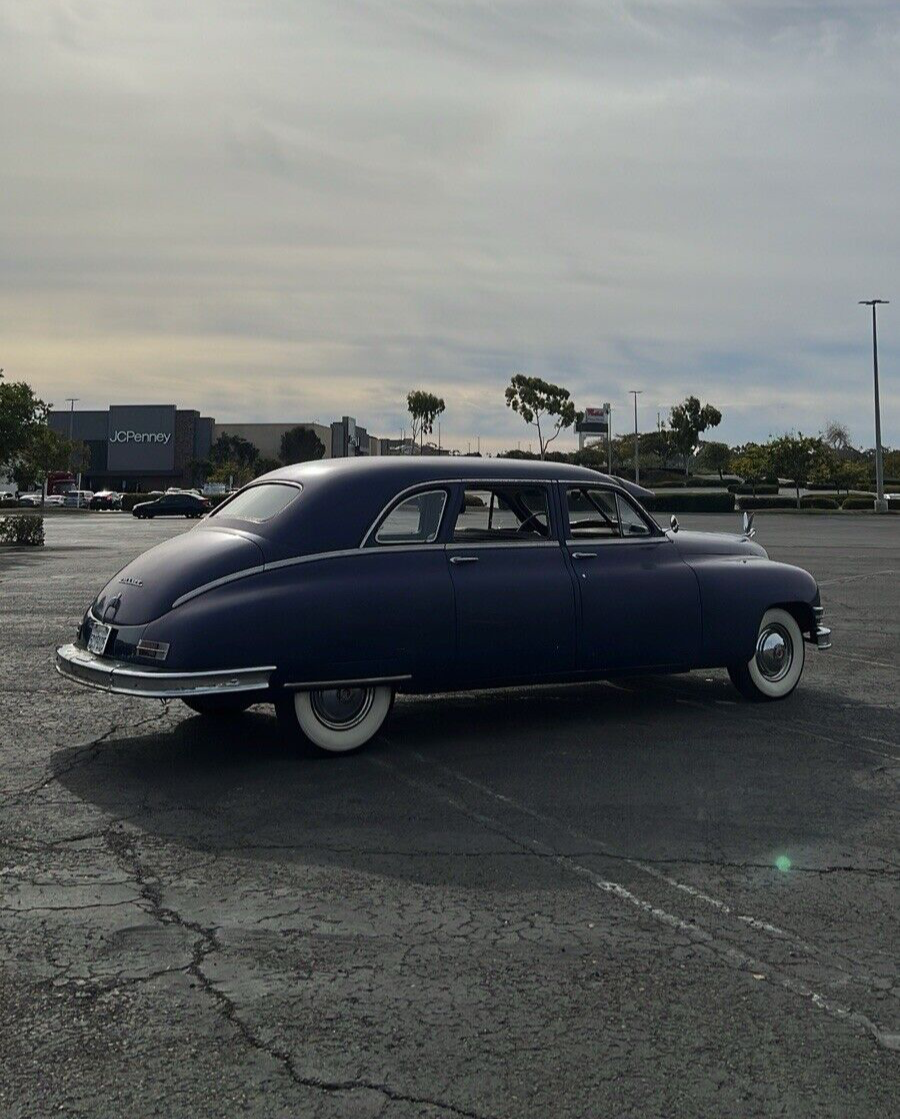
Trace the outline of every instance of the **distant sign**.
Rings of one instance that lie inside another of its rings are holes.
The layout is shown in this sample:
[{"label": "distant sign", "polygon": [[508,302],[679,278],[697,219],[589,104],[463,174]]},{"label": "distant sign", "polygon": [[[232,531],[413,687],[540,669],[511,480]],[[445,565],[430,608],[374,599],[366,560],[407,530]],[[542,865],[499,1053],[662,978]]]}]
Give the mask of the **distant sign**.
[{"label": "distant sign", "polygon": [[144,472],[149,473],[172,473],[175,466],[175,419],[176,409],[174,405],[149,406],[113,406],[109,409],[108,430],[108,469],[114,473]]},{"label": "distant sign", "polygon": [[601,407],[590,407],[585,409],[583,419],[575,425],[577,433],[607,435],[609,428],[609,405],[605,404]]}]

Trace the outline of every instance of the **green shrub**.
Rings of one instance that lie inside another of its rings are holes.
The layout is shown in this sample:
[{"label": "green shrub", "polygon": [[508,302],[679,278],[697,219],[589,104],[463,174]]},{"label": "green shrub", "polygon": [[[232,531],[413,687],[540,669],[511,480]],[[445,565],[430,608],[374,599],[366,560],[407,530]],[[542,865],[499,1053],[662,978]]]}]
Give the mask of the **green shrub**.
[{"label": "green shrub", "polygon": [[720,490],[716,492],[686,493],[660,491],[644,503],[649,511],[684,512],[732,512],[734,508],[734,495],[724,490]]},{"label": "green shrub", "polygon": [[780,509],[796,509],[796,498],[765,495],[763,496],[741,496],[738,500],[738,509],[743,510]]},{"label": "green shrub", "polygon": [[849,496],[843,502],[841,508],[845,510],[874,510],[874,496],[870,497],[863,497]]},{"label": "green shrub", "polygon": [[839,504],[836,498],[811,494],[802,496],[800,503],[802,508],[824,509],[835,510],[839,508]]},{"label": "green shrub", "polygon": [[0,509],[7,509],[18,508],[20,503],[17,498],[4,498],[0,500]]},{"label": "green shrub", "polygon": [[44,530],[43,517],[35,514],[22,514],[0,518],[0,544],[27,546],[42,546],[44,542]]}]

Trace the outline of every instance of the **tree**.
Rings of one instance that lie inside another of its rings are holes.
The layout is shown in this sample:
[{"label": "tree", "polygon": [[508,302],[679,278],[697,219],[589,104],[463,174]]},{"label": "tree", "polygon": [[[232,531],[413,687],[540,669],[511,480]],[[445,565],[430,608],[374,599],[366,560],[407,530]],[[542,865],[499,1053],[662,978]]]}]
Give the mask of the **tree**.
[{"label": "tree", "polygon": [[37,397],[26,382],[5,382],[0,369],[0,466],[13,466],[37,431],[45,426],[49,406]]},{"label": "tree", "polygon": [[[516,374],[511,379],[510,384],[505,391],[506,405],[522,416],[527,424],[536,426],[541,460],[545,459],[547,447],[556,439],[562,430],[571,427],[583,414],[577,412],[568,390],[539,378]],[[541,426],[542,421],[549,422],[554,416],[556,421],[551,426],[552,434],[547,436]]]},{"label": "tree", "polygon": [[756,443],[748,443],[734,450],[731,464],[731,468],[747,484],[752,485],[754,496],[756,492],[756,486],[765,480],[770,474],[772,470],[768,448]]},{"label": "tree", "polygon": [[827,423],[824,435],[824,442],[833,450],[839,453],[851,449],[852,445],[848,427],[840,422],[832,420]]},{"label": "tree", "polygon": [[418,438],[421,455],[424,434],[432,434],[434,421],[445,411],[445,404],[443,399],[429,392],[422,390],[413,390],[408,393],[407,398],[408,411],[411,418],[411,436],[413,445]]},{"label": "tree", "polygon": [[673,406],[670,411],[669,427],[671,431],[673,446],[676,452],[684,455],[685,475],[689,473],[690,459],[697,447],[700,434],[709,428],[717,426],[721,421],[721,412],[710,404],[701,405],[700,400],[694,396],[688,396],[682,404]]},{"label": "tree", "polygon": [[272,458],[264,458],[260,457],[254,467],[254,476],[258,477],[276,470],[280,468],[283,464],[280,460]]},{"label": "tree", "polygon": [[26,446],[20,452],[13,463],[13,475],[20,491],[43,483],[50,472],[66,470],[81,471],[88,469],[90,462],[90,453],[87,445],[79,441],[71,441],[45,425],[41,425],[33,431]]},{"label": "tree", "polygon": [[209,460],[216,468],[229,464],[236,464],[240,467],[251,468],[260,457],[259,449],[248,440],[241,436],[223,433],[216,440],[210,449]]},{"label": "tree", "polygon": [[800,488],[806,484],[823,454],[823,444],[821,439],[816,437],[804,437],[799,431],[797,434],[787,433],[769,442],[769,453],[772,467],[778,475],[790,478],[795,486],[797,506],[800,509]]},{"label": "tree", "polygon": [[325,453],[325,447],[312,428],[297,426],[287,431],[282,435],[280,445],[280,459],[285,464],[292,464],[322,459]]},{"label": "tree", "polygon": [[732,456],[731,450],[727,444],[723,442],[710,441],[703,444],[701,450],[700,459],[705,469],[717,471],[721,482],[723,480],[723,473],[730,468]]}]

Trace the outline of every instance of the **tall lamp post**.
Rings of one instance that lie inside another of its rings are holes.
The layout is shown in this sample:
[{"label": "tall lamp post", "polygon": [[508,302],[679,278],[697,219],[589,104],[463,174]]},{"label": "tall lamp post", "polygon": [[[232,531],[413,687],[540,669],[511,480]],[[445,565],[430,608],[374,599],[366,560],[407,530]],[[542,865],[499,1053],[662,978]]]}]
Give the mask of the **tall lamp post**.
[{"label": "tall lamp post", "polygon": [[643,390],[629,390],[629,392],[634,398],[634,457],[635,479],[636,484],[639,484],[640,479],[639,470],[639,448],[637,396],[642,394]]},{"label": "tall lamp post", "polygon": [[[69,438],[70,446],[70,459],[69,464],[71,470],[72,464],[73,466],[71,445],[73,441],[74,421],[74,404],[81,398],[65,398],[70,404]],[[81,476],[79,471],[77,486],[80,492],[81,486]]]},{"label": "tall lamp post", "polygon": [[875,421],[876,491],[875,512],[885,514],[888,510],[888,505],[884,493],[883,460],[883,452],[881,438],[881,426],[878,363],[876,305],[888,304],[889,301],[878,299],[859,301],[860,305],[871,306],[872,316]]}]

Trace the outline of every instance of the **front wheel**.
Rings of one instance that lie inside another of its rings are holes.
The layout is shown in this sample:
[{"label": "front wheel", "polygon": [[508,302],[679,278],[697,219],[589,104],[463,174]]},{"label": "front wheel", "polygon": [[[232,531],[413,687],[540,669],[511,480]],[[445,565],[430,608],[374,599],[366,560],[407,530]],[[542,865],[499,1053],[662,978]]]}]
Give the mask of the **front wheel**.
[{"label": "front wheel", "polygon": [[765,612],[761,621],[754,654],[748,662],[729,666],[728,671],[733,684],[745,697],[753,701],[768,701],[784,698],[795,689],[803,672],[805,651],[803,635],[798,624],[792,615],[783,609],[774,608]]},{"label": "front wheel", "polygon": [[393,688],[383,685],[356,686],[287,693],[276,704],[276,711],[282,724],[292,736],[300,732],[316,752],[329,755],[352,753],[362,748],[379,730],[391,709],[394,696]]}]

